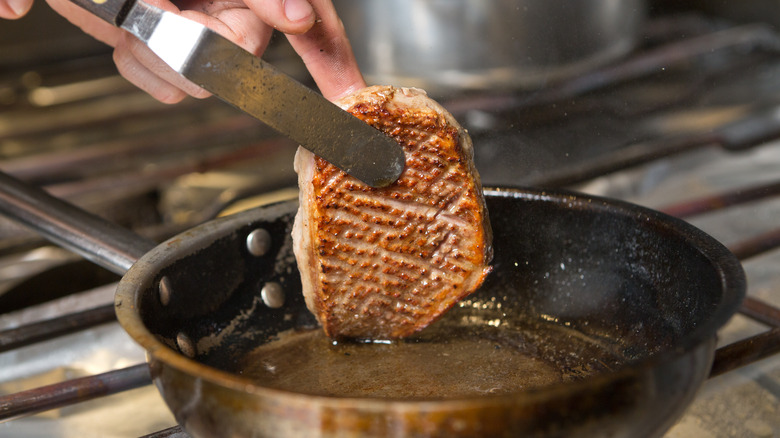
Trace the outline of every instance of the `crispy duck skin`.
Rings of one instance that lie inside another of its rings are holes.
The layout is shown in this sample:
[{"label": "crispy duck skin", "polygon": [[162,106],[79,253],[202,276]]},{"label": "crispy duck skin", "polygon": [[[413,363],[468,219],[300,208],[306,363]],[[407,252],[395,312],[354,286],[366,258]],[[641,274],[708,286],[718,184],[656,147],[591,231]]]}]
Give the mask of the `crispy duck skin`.
[{"label": "crispy duck skin", "polygon": [[384,189],[371,188],[300,147],[294,160],[300,187],[300,204],[293,231],[295,252],[301,274],[304,295],[308,308],[317,318],[328,336],[335,339],[394,339],[406,337],[426,327],[463,298],[476,290],[489,273],[492,254],[491,233],[479,176],[474,166],[471,140],[465,131],[446,110],[420,90],[374,85],[336,102],[340,107],[396,139],[404,147],[406,166],[399,180]]}]

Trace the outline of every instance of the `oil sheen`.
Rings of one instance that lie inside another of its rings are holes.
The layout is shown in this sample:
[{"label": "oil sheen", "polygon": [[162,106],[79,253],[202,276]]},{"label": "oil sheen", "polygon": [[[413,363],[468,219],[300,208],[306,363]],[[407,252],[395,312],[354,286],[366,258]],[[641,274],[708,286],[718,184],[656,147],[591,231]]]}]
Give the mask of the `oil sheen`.
[{"label": "oil sheen", "polygon": [[239,364],[241,374],[262,386],[314,395],[412,400],[458,398],[489,394],[501,394],[542,387],[579,379],[620,366],[623,360],[611,344],[589,338],[570,328],[542,322],[500,327],[482,324],[464,324],[460,321],[444,318],[418,335],[401,341],[369,342],[335,342],[325,336],[321,329],[297,330],[282,333],[273,341],[258,347]]}]

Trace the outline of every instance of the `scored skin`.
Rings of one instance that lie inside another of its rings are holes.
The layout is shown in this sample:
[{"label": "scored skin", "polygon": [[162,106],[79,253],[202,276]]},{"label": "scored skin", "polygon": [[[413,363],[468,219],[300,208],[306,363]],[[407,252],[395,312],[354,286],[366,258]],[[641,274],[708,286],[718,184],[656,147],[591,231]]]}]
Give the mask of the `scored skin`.
[{"label": "scored skin", "polygon": [[371,188],[300,147],[294,162],[299,176],[300,205],[293,229],[294,245],[307,306],[331,338],[394,339],[406,337],[424,328],[481,285],[490,270],[489,263],[492,259],[491,232],[479,177],[473,162],[473,150],[469,136],[446,110],[420,90],[374,85],[335,102],[342,108],[393,137],[403,146],[406,156],[406,167],[398,181],[385,188]]}]

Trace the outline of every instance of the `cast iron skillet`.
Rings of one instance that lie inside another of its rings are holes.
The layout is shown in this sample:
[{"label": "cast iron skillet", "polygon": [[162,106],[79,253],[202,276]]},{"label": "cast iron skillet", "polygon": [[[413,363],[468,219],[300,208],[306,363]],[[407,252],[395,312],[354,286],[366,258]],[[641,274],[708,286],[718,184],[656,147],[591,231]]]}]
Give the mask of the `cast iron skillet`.
[{"label": "cast iron skillet", "polygon": [[[516,436],[563,437],[603,436],[620,437],[660,436],[680,416],[711,369],[716,330],[736,311],[745,291],[744,274],[736,258],[712,238],[687,223],[644,208],[617,201],[563,192],[505,188],[485,190],[494,237],[494,268],[483,287],[409,343],[334,345],[317,337],[316,323],[305,307],[289,238],[297,204],[296,200],[265,206],[206,223],[157,246],[134,264],[119,283],[115,306],[120,323],[147,351],[154,381],[180,424],[193,436],[237,437]],[[259,257],[249,252],[246,237],[259,228],[270,237],[268,251]],[[281,384],[273,379],[288,374]]]}]

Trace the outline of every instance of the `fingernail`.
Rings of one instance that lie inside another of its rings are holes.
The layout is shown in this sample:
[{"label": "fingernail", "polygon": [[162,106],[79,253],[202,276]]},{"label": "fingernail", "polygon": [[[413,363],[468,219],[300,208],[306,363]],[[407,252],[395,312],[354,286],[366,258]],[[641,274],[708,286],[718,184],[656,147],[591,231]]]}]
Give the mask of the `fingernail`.
[{"label": "fingernail", "polygon": [[17,17],[21,17],[27,13],[32,3],[25,0],[8,0],[8,5],[12,11],[16,14]]},{"label": "fingernail", "polygon": [[310,3],[306,0],[284,0],[284,12],[287,19],[294,22],[302,20],[312,15],[314,11]]}]

